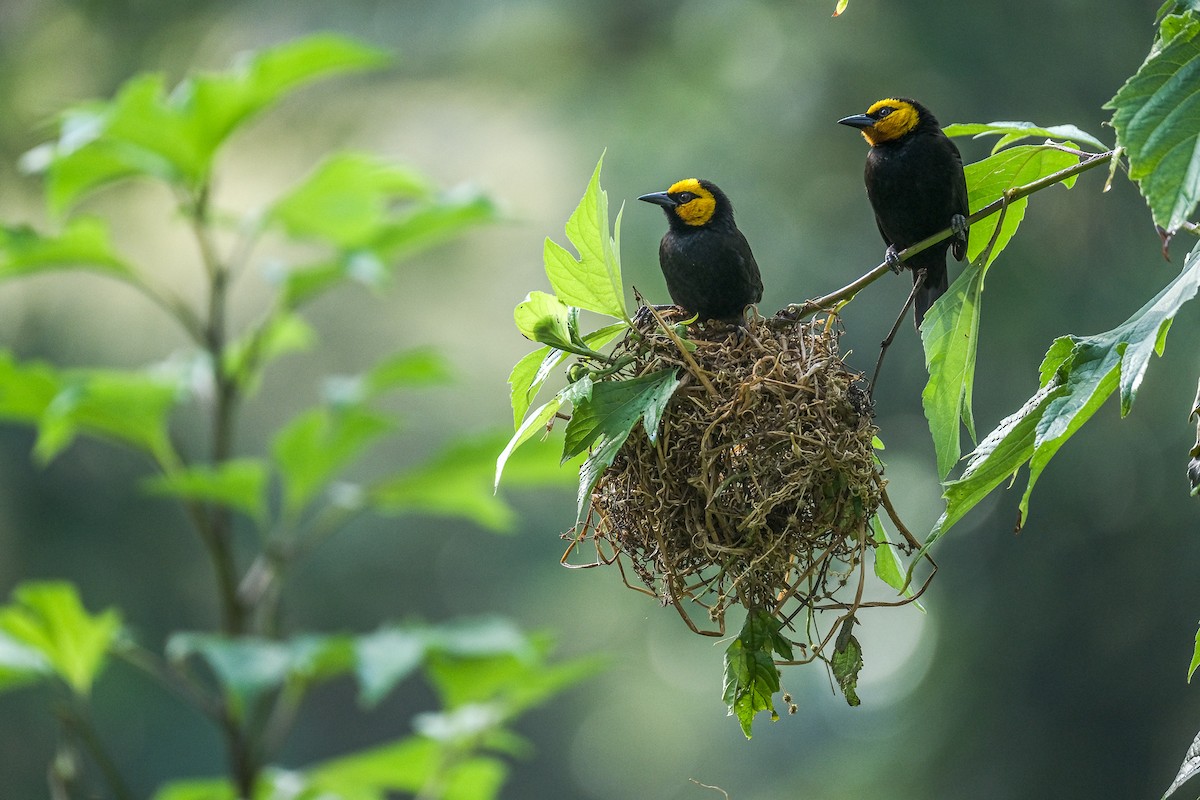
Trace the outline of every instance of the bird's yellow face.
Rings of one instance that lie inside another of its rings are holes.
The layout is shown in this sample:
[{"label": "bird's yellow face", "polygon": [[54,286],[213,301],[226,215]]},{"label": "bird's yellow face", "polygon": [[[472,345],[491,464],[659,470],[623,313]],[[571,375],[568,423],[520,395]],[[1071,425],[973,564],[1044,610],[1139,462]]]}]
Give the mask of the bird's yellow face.
[{"label": "bird's yellow face", "polygon": [[666,192],[679,203],[672,210],[685,223],[692,226],[703,226],[711,220],[716,209],[716,201],[712,193],[701,185],[698,179],[690,178],[676,182]]},{"label": "bird's yellow face", "polygon": [[875,103],[866,111],[866,116],[875,119],[874,125],[860,129],[863,136],[871,146],[901,138],[915,128],[920,120],[919,112],[907,101],[888,97]]}]

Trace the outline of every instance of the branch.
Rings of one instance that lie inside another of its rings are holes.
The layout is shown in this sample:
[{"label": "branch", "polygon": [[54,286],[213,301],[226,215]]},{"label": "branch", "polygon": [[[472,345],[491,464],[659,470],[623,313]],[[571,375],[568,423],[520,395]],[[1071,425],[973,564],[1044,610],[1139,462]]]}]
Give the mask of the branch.
[{"label": "branch", "polygon": [[[1008,204],[1111,161],[1119,153],[1117,149],[1097,154],[1087,154],[1079,163],[1027,184],[1006,190],[1003,196],[967,217],[967,224],[971,225],[1000,211]],[[786,310],[795,316],[797,320],[804,319],[821,311],[830,309],[854,297],[860,290],[874,282],[890,271],[890,265],[885,261],[850,284],[828,295],[799,304],[789,305]],[[905,261],[952,236],[954,231],[948,227],[910,246],[897,254],[901,261]]]}]

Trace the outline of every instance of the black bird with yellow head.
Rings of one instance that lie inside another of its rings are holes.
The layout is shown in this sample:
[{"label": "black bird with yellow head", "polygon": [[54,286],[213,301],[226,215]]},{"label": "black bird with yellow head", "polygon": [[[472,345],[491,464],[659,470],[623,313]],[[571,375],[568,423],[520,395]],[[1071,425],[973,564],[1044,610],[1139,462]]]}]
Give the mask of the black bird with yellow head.
[{"label": "black bird with yellow head", "polygon": [[659,261],[673,302],[703,320],[713,319],[741,325],[746,306],[760,301],[763,289],[759,269],[746,239],[736,226],[730,201],[722,191],[710,181],[691,178],[677,182],[665,191],[642,195],[637,199],[662,206],[668,219],[669,227],[660,244]]},{"label": "black bird with yellow head", "polygon": [[926,277],[914,297],[916,324],[919,328],[927,310],[947,289],[946,252],[951,249],[957,261],[965,258],[968,244],[965,221],[969,212],[967,186],[960,153],[954,143],[944,134],[932,113],[917,101],[904,98],[887,98],[874,103],[865,113],[840,119],[838,123],[858,128],[870,146],[865,169],[866,188],[879,230],[888,247],[887,262],[897,265],[896,253],[948,227],[956,229],[956,235],[910,258],[906,263],[913,270],[915,282],[923,269]]}]

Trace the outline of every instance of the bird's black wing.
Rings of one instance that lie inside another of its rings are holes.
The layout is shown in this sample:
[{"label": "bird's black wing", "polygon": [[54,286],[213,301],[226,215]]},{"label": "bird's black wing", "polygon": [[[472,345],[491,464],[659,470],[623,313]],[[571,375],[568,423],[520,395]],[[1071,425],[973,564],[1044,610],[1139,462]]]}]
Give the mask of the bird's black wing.
[{"label": "bird's black wing", "polygon": [[[960,152],[953,142],[947,136],[945,140],[954,156],[955,166],[953,196],[954,214],[961,214],[964,218],[970,215],[968,191]],[[952,243],[952,252],[956,260],[961,261],[967,256],[969,236],[969,229],[960,237],[955,237]]]}]

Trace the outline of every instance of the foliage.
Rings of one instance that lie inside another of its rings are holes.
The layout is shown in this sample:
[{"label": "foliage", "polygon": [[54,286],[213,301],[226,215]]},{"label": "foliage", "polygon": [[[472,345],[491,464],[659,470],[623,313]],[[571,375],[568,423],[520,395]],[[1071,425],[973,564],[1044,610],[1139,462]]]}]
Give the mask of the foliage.
[{"label": "foliage", "polygon": [[[334,153],[262,211],[237,221],[212,201],[215,160],[230,138],[250,120],[286,95],[320,78],[379,67],[385,54],[342,37],[321,34],[248,56],[229,71],[189,77],[168,93],[161,75],[134,76],[110,100],[83,104],[61,114],[58,139],[26,154],[24,167],[44,173],[47,206],[60,224],[55,232],[14,225],[0,228],[0,280],[65,269],[86,269],[123,282],[166,310],[194,342],[187,368],[69,369],[0,352],[0,419],[36,428],[35,456],[41,464],[61,456],[79,435],[118,443],[146,456],[156,472],[141,482],[148,494],[182,503],[212,560],[223,621],[219,630],[174,633],[161,659],[126,634],[116,609],[89,615],[70,583],[25,583],[15,590],[13,604],[0,608],[0,691],[56,680],[76,698],[59,712],[66,734],[54,763],[73,763],[86,750],[115,797],[132,796],[90,725],[88,698],[110,655],[179,690],[219,726],[231,757],[228,777],[178,782],[160,788],[158,798],[318,796],[359,800],[402,790],[446,798],[494,798],[507,774],[506,757],[529,749],[508,727],[518,715],[595,670],[592,660],[554,662],[547,637],[526,635],[504,620],[386,626],[370,634],[287,632],[278,627],[281,585],[303,557],[362,513],[443,515],[502,532],[514,527],[515,513],[492,489],[494,454],[504,439],[488,432],[454,441],[419,467],[353,484],[343,478],[372,446],[399,430],[398,420],[380,406],[387,394],[447,384],[449,365],[430,348],[406,349],[356,376],[330,377],[321,402],[278,426],[267,454],[238,454],[233,434],[238,412],[277,358],[314,347],[319,335],[299,314],[302,306],[350,279],[380,286],[402,258],[495,217],[492,203],[480,194],[442,192],[416,170],[364,153]],[[320,684],[337,679],[357,679],[362,707],[372,708],[418,671],[427,677],[442,707],[418,717],[411,737],[294,771],[270,767],[305,696]],[[125,260],[111,242],[119,221],[73,214],[84,196],[135,177],[165,186],[179,201],[179,216],[192,230],[208,286],[208,302],[199,309],[154,281],[155,269]],[[267,236],[286,242],[304,258],[279,274],[272,300],[245,329],[231,330],[226,320],[232,278],[250,266],[250,253]],[[171,433],[176,410],[193,403],[209,418],[210,458],[197,461],[176,450]],[[518,485],[545,485],[561,480],[533,445],[510,463],[510,476]],[[56,796],[93,792],[55,767],[50,772]],[[251,563],[242,563],[240,538],[248,525],[258,549]],[[575,296],[604,298],[603,287],[577,286]]]}]

